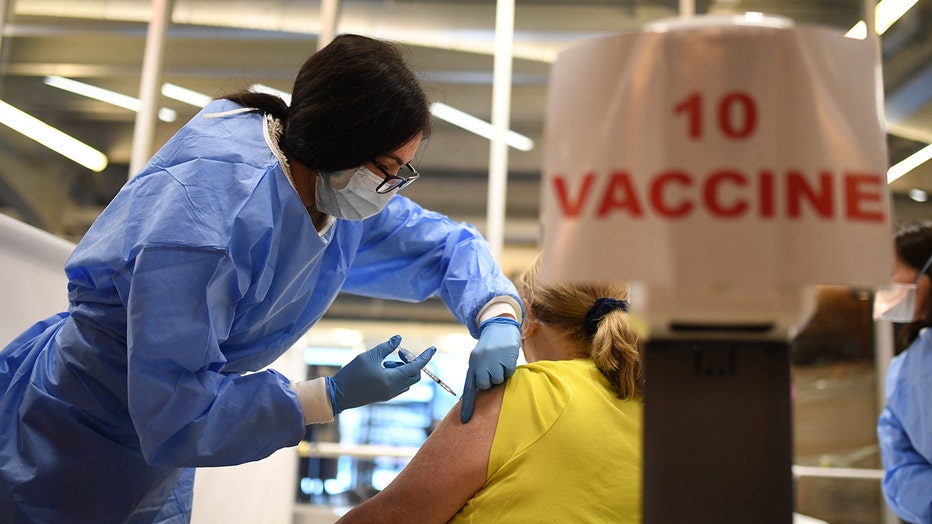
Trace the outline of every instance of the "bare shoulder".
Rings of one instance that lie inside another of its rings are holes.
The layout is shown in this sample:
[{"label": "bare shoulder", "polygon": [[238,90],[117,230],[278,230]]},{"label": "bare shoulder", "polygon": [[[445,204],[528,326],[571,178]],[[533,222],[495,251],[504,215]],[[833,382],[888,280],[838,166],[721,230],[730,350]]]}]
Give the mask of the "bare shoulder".
[{"label": "bare shoulder", "polygon": [[451,409],[397,478],[380,493],[352,510],[339,523],[445,523],[485,484],[491,448],[498,422],[504,391],[504,385],[477,393],[472,419],[467,423],[460,422],[460,402]]}]

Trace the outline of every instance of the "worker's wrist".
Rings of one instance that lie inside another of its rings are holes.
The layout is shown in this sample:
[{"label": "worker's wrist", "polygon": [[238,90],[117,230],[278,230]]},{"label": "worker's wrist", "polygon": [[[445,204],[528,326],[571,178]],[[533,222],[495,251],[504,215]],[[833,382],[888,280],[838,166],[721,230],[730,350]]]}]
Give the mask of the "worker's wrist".
[{"label": "worker's wrist", "polygon": [[296,393],[303,416],[305,425],[330,422],[334,420],[334,415],[327,389],[326,377],[321,377],[312,380],[296,382],[291,382],[291,387]]},{"label": "worker's wrist", "polygon": [[481,325],[485,321],[491,318],[505,315],[513,317],[520,325],[522,318],[522,309],[520,303],[511,296],[504,295],[495,297],[486,304],[479,312],[477,316],[477,325]]},{"label": "worker's wrist", "polygon": [[500,325],[509,325],[513,326],[520,331],[520,324],[513,318],[511,316],[503,315],[504,316],[493,317],[485,320],[481,323],[479,327],[480,335],[487,326],[495,324]]}]

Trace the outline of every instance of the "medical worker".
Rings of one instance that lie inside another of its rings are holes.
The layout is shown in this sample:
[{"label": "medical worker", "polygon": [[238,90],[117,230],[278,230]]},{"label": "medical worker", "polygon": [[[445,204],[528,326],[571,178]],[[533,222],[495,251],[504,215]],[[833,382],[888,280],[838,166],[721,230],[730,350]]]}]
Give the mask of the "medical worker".
[{"label": "medical worker", "polygon": [[340,292],[411,301],[438,296],[479,341],[470,354],[461,419],[470,420],[476,389],[487,389],[513,374],[519,349],[522,307],[515,289],[491,257],[487,244],[475,229],[422,208],[396,192],[419,176],[410,163],[429,128],[429,102],[394,45],[355,35],[343,35],[309,58],[296,77],[290,107],[275,96],[245,92],[210,103],[161,148],[100,215],[66,262],[70,310],[37,323],[0,351],[0,523],[63,523],[182,522],[190,520],[194,468],[253,462],[300,441],[308,424],[330,421],[342,410],[393,398],[420,379],[420,371],[436,350],[430,347],[409,364],[387,368],[381,361],[401,344],[398,335],[357,357],[331,377],[295,382],[273,370],[260,371],[293,345],[324,313]]},{"label": "medical worker", "polygon": [[895,237],[894,287],[879,290],[875,299],[875,316],[896,322],[906,323],[901,333],[902,340],[909,346],[891,361],[886,379],[886,404],[879,418],[877,431],[885,475],[881,486],[887,503],[899,517],[912,524],[932,524],[932,400],[932,330],[928,329],[932,322],[932,272],[932,220],[906,224],[897,230]]}]

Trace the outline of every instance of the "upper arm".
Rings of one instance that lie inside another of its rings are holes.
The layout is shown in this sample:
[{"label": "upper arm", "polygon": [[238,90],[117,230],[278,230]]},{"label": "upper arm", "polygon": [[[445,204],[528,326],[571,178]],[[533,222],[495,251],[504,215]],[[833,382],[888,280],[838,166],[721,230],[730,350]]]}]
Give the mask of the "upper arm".
[{"label": "upper arm", "polygon": [[445,216],[422,208],[415,203],[401,196],[396,196],[380,214],[364,221],[361,242],[343,287],[344,292],[375,297],[419,301],[438,295],[457,320],[468,328],[473,337],[478,338],[478,325],[475,321],[479,310],[496,296],[512,296],[520,304],[517,292],[510,280],[506,278],[489,251],[487,243],[475,228],[465,223],[457,223]]},{"label": "upper arm", "polygon": [[[144,455],[151,464],[175,466],[212,466],[242,463],[265,457],[278,448],[296,443],[304,431],[300,410],[285,378],[270,371],[240,376],[223,373],[226,357],[220,346],[230,332],[238,300],[237,272],[223,251],[194,248],[157,247],[142,250],[137,257],[133,270],[120,285],[127,299],[127,385],[128,407]],[[255,428],[262,428],[263,437],[257,440]]]},{"label": "upper arm", "polygon": [[[455,226],[446,217],[424,210],[411,201],[399,196],[393,197],[381,213],[362,222],[360,243],[343,287],[345,292],[377,297],[420,301],[436,294],[443,277],[443,255],[449,231]],[[405,286],[397,286],[400,281],[406,282]]]},{"label": "upper arm", "polygon": [[882,485],[884,495],[890,505],[898,515],[911,521],[927,521],[932,515],[932,502],[928,496],[932,487],[932,464],[917,451],[898,418],[888,406],[883,411],[878,421],[878,436],[885,473]]},{"label": "upper arm", "polygon": [[[230,267],[220,251],[155,247],[144,249],[137,255],[133,270],[127,277],[124,287],[127,317],[127,360],[129,408],[141,440],[144,453],[151,454],[184,425],[200,416],[212,402],[221,377],[219,373],[226,360],[219,347],[220,338],[225,337],[232,322],[233,300],[229,295],[229,286],[222,283],[229,278],[216,277]],[[177,395],[178,390],[186,391],[186,395]]]},{"label": "upper arm", "polygon": [[338,522],[344,523],[360,522],[365,523],[438,523],[447,522],[484,484],[487,478],[489,457],[500,413],[504,389],[503,385],[478,393],[472,419],[464,425],[459,419],[460,402],[452,408],[397,478],[380,493],[353,509]]}]

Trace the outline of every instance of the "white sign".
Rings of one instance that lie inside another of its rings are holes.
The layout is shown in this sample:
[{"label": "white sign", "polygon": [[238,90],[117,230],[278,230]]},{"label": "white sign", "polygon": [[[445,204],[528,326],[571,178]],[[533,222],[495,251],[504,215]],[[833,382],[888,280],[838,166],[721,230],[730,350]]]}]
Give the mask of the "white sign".
[{"label": "white sign", "polygon": [[889,198],[885,178],[887,162],[878,60],[872,42],[845,38],[838,30],[789,24],[747,25],[729,22],[688,24],[596,39],[562,52],[553,67],[549,94],[542,195],[544,276],[562,280],[623,280],[681,290],[734,290],[751,293],[814,284],[875,284],[889,281],[892,249]]}]

